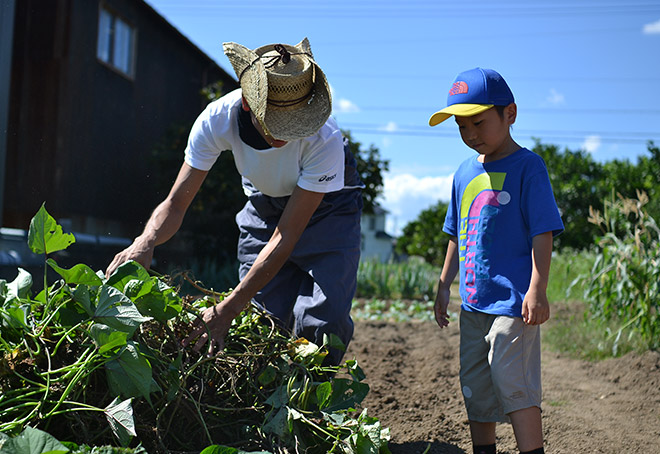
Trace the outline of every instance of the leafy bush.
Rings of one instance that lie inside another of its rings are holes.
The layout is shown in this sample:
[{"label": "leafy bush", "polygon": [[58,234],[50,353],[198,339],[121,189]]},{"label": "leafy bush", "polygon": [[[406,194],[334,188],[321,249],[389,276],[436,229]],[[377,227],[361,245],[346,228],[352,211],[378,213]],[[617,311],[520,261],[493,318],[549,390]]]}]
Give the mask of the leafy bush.
[{"label": "leafy bush", "polygon": [[[222,299],[226,294],[210,291],[200,299],[182,298],[166,279],[152,276],[136,262],[127,262],[108,278],[83,264],[64,270],[48,257],[45,262],[63,278],[32,297],[32,276],[21,269],[13,282],[0,281],[0,452],[24,452],[19,450],[3,451],[3,446],[21,446],[32,442],[55,443],[41,432],[45,431],[59,440],[80,444],[134,446],[138,442],[151,454],[175,451],[239,452],[238,449],[262,449],[270,452],[349,453],[364,452],[387,453],[388,429],[382,429],[377,419],[354,411],[368,392],[361,369],[353,359],[336,368],[321,365],[329,347],[340,347],[332,336],[320,347],[280,331],[273,319],[253,308],[242,313],[233,323],[223,352],[210,358],[180,344],[190,331],[191,321],[205,308]],[[29,246],[36,253],[46,255],[64,249],[75,241],[73,235],[64,233],[42,206],[30,225]]]}]

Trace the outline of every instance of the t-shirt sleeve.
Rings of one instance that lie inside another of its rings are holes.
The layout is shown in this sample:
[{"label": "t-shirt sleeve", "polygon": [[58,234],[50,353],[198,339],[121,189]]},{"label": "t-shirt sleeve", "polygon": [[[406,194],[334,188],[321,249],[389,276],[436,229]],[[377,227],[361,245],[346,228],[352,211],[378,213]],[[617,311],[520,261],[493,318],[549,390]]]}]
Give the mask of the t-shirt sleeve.
[{"label": "t-shirt sleeve", "polygon": [[522,199],[525,218],[531,237],[550,231],[556,236],[563,232],[564,227],[558,207],[555,200],[547,170],[543,163],[531,177],[523,187],[528,189],[523,191]]},{"label": "t-shirt sleeve", "polygon": [[458,236],[457,213],[457,200],[455,184],[456,183],[454,178],[452,185],[452,190],[450,203],[449,203],[443,227],[443,231],[448,234],[452,236]]},{"label": "t-shirt sleeve", "polygon": [[344,186],[344,163],[345,159],[342,134],[340,130],[326,131],[322,129],[316,137],[308,143],[308,149],[303,152],[301,159],[301,169],[297,184],[301,189],[322,193],[327,193],[341,190]]},{"label": "t-shirt sleeve", "polygon": [[227,132],[227,126],[228,120],[227,115],[222,116],[222,112],[216,113],[211,104],[198,116],[191,129],[184,155],[184,161],[193,168],[206,171],[210,170],[213,165],[222,151],[231,149],[230,143],[223,137]]}]

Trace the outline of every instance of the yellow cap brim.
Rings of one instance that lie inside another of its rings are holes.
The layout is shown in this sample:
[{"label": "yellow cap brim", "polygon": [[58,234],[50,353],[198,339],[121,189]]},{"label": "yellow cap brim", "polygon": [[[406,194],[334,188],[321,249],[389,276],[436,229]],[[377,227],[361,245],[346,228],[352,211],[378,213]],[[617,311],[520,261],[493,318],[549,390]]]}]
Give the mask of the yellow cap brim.
[{"label": "yellow cap brim", "polygon": [[473,104],[454,104],[434,113],[429,120],[429,126],[435,126],[441,123],[453,115],[462,116],[471,116],[476,115],[494,106],[493,105]]}]

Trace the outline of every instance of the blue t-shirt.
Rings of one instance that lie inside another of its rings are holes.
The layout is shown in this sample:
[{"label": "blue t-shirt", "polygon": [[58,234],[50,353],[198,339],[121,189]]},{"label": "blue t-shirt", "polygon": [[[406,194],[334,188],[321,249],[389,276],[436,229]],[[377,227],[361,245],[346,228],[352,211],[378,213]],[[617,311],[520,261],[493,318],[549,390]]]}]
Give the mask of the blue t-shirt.
[{"label": "blue t-shirt", "polygon": [[463,310],[478,311],[490,314],[521,317],[522,303],[531,279],[532,265],[531,249],[533,236],[551,231],[556,237],[564,228],[553,194],[546,166],[541,157],[524,147],[505,158],[490,163],[480,163],[476,156],[465,161],[461,164],[454,176],[451,201],[442,230],[458,239],[460,292]]}]

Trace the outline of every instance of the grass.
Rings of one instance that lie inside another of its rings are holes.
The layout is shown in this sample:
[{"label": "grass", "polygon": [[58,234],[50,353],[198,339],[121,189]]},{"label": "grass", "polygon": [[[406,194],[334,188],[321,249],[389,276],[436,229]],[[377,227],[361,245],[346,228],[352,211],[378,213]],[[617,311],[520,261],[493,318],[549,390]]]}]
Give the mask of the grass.
[{"label": "grass", "polygon": [[642,352],[647,350],[647,346],[639,334],[632,330],[624,331],[619,330],[624,324],[618,321],[604,322],[591,317],[585,311],[586,305],[580,301],[571,303],[560,303],[551,319],[543,328],[543,343],[549,349],[569,355],[570,357],[587,360],[599,360],[614,357],[622,356],[630,352]]},{"label": "grass", "polygon": [[543,328],[543,339],[544,345],[554,351],[567,354],[571,357],[588,360],[597,360],[624,355],[632,351],[641,352],[647,349],[640,335],[632,331],[621,331],[620,328],[626,323],[618,320],[604,321],[591,317],[584,296],[585,289],[582,281],[577,277],[590,275],[595,258],[595,253],[565,251],[560,254],[556,254],[553,258],[548,289],[548,297],[551,303],[551,319]]}]

